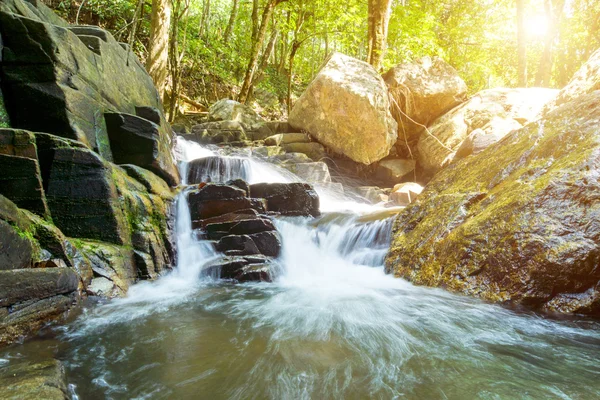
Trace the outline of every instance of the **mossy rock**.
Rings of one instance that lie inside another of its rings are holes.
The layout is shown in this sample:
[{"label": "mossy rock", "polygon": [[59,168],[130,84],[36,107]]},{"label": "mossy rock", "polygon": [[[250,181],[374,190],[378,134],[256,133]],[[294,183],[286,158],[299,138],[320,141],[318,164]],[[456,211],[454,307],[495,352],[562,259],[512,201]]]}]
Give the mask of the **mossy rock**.
[{"label": "mossy rock", "polygon": [[394,224],[392,245],[386,260],[386,270],[417,284],[443,287],[492,301],[520,303],[534,308],[569,313],[600,314],[600,227],[600,137],[597,130],[600,117],[600,90],[559,107],[541,120],[512,133],[480,154],[465,159],[439,173],[416,201],[400,214]]}]

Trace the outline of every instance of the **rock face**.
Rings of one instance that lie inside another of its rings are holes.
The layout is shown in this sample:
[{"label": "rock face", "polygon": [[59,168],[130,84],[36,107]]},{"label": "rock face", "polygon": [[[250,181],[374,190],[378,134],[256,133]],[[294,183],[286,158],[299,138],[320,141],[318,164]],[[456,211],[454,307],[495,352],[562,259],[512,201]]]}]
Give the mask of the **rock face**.
[{"label": "rock face", "polygon": [[[412,140],[421,132],[422,127],[413,122],[427,126],[435,119],[467,99],[467,86],[454,68],[438,57],[424,57],[414,62],[402,64],[393,67],[382,76],[387,85],[395,103],[392,108],[394,117],[398,123],[398,140]],[[401,113],[396,107],[400,107]]]},{"label": "rock face", "polygon": [[480,154],[465,159],[439,173],[417,200],[401,213],[395,222],[391,249],[386,260],[387,270],[418,284],[441,286],[492,301],[518,303],[545,310],[600,315],[600,225],[600,137],[597,132],[600,115],[600,91],[595,91],[563,105],[547,114],[543,119],[512,133]]},{"label": "rock face", "polygon": [[[124,48],[107,32],[95,27],[70,27],[56,16],[40,2],[28,3],[23,0],[9,0],[0,9],[0,31],[4,47],[2,65],[2,90],[12,127],[53,134],[80,141],[106,159],[111,161],[111,148],[117,146],[110,143],[103,114],[108,112],[136,114],[136,107],[150,107],[156,109],[164,123],[160,99],[151,79],[135,55]],[[160,157],[164,159],[162,166],[167,168],[173,165],[170,152],[162,150],[171,148],[170,130],[165,126],[153,140],[159,141]],[[138,151],[134,147],[123,151]]]},{"label": "rock face", "polygon": [[530,88],[532,89],[491,89],[482,91],[478,93],[465,103],[453,109],[436,120],[428,127],[429,135],[425,132],[421,133],[418,145],[418,164],[424,171],[426,176],[431,176],[445,166],[452,162],[456,152],[462,143],[473,130],[480,129],[486,134],[490,134],[500,138],[527,123],[536,120],[539,116],[544,106],[556,96],[558,90]]},{"label": "rock face", "polygon": [[343,154],[353,160],[367,165],[377,161],[388,155],[397,138],[397,124],[391,115],[387,89],[382,79],[372,67],[366,63],[335,52],[295,104],[289,116],[289,123],[292,128],[307,132],[318,141],[335,152]]},{"label": "rock face", "polygon": [[[165,121],[160,101],[150,79],[134,55],[129,53],[106,32],[96,27],[70,27],[38,0],[5,0],[0,3],[0,34],[2,41],[2,97],[10,118],[10,128],[4,128],[7,119],[2,118],[0,135],[0,240],[0,345],[12,342],[34,332],[49,322],[62,318],[83,292],[108,296],[123,295],[131,284],[141,279],[155,279],[175,262],[169,222],[174,198],[168,184],[176,185],[179,179],[171,158],[171,131]],[[38,128],[44,132],[31,132],[20,128]],[[41,392],[36,397],[51,398]]]}]

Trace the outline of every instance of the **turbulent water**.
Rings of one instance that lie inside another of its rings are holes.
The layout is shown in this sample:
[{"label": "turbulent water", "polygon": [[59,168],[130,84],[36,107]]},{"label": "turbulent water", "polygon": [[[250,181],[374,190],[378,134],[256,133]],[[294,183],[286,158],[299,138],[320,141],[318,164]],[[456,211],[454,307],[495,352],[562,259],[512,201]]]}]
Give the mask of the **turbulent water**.
[{"label": "turbulent water", "polygon": [[[193,238],[186,200],[178,199],[177,208],[178,268],[156,282],[138,284],[131,289],[128,297],[90,308],[51,339],[33,341],[0,354],[0,364],[48,353],[64,361],[73,391],[81,399],[363,399],[367,398],[448,399],[592,399],[600,397],[600,325],[589,321],[559,321],[513,311],[435,289],[421,288],[384,274],[382,264],[390,238],[391,221],[364,217],[378,208],[344,198],[341,194],[320,190],[324,210],[331,211],[318,220],[291,218],[275,221],[284,243],[275,282],[237,284],[199,277],[202,265],[216,255],[211,247]],[[245,177],[251,181],[283,182],[298,179],[285,170],[247,158],[243,163]],[[186,161],[214,154],[195,144],[179,142],[178,155],[181,161],[182,176],[186,176]]]}]

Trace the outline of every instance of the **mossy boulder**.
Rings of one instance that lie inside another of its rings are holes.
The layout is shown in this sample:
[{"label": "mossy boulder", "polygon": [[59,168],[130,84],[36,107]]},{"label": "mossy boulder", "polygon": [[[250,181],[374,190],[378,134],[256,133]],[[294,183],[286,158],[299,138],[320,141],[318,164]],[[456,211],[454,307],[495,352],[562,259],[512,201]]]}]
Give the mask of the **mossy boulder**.
[{"label": "mossy boulder", "polygon": [[386,262],[386,270],[420,285],[439,286],[492,301],[518,303],[542,310],[600,315],[600,138],[598,127],[600,116],[600,90],[560,106],[542,119],[510,134],[480,154],[462,160],[437,174],[416,202],[410,205],[395,221],[391,246]]},{"label": "mossy boulder", "polygon": [[37,362],[24,361],[14,362],[0,368],[0,387],[2,387],[2,398],[14,400],[25,399],[64,400],[69,399],[65,370],[60,361],[53,359]]}]

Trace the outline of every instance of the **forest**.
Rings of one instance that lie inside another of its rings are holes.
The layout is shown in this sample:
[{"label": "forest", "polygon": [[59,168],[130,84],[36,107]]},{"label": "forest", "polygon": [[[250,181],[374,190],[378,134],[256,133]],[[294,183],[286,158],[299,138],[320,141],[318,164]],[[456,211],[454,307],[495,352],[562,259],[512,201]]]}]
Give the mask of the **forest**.
[{"label": "forest", "polygon": [[167,110],[206,107],[222,98],[233,98],[245,102],[251,101],[265,116],[284,117],[297,97],[317,73],[328,55],[335,51],[369,62],[382,72],[397,64],[413,61],[421,57],[437,55],[454,67],[467,84],[469,93],[496,87],[540,87],[561,88],[600,45],[600,3],[594,0],[350,0],[342,2],[333,0],[44,0],[60,15],[71,23],[99,25],[113,33],[117,40],[129,43],[151,73],[158,87],[164,91]]}]

